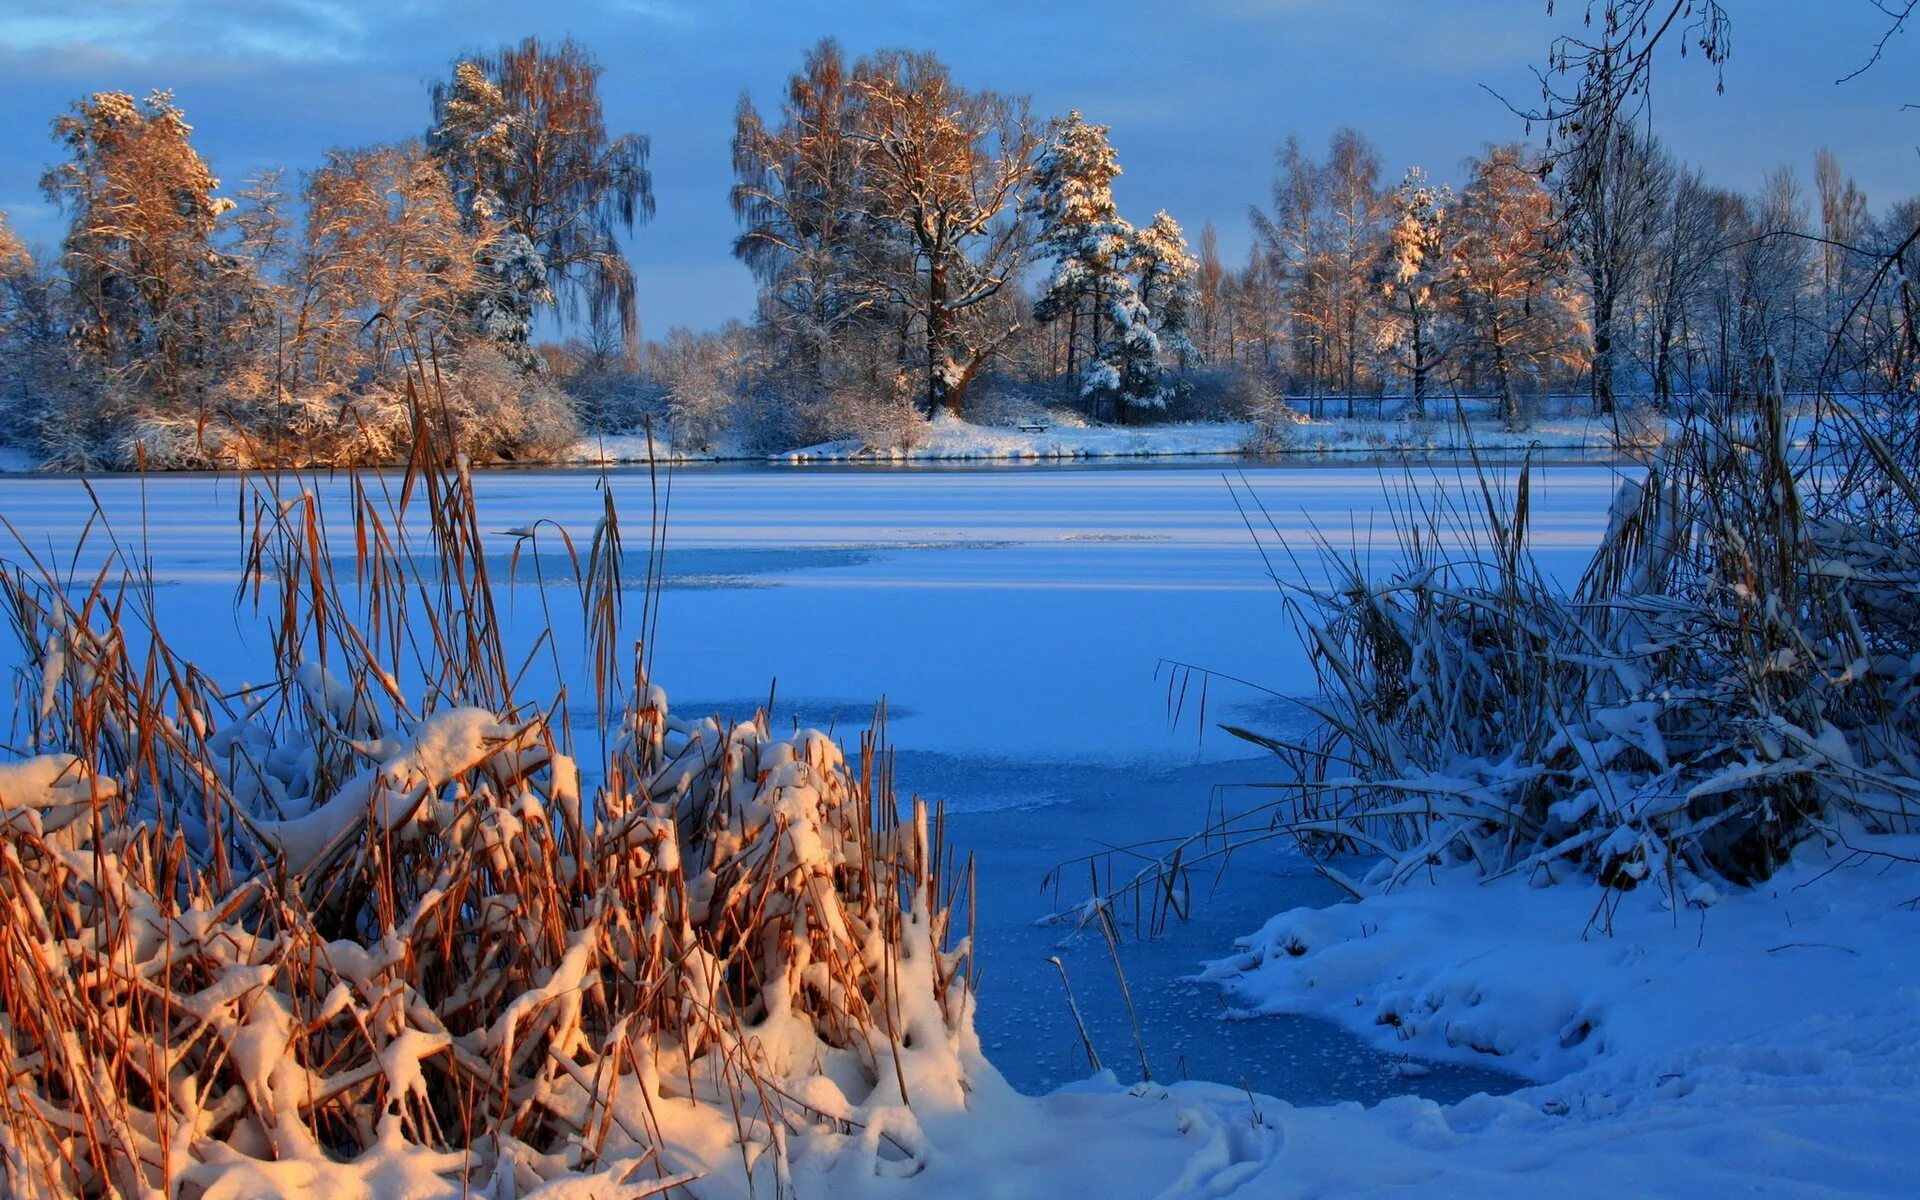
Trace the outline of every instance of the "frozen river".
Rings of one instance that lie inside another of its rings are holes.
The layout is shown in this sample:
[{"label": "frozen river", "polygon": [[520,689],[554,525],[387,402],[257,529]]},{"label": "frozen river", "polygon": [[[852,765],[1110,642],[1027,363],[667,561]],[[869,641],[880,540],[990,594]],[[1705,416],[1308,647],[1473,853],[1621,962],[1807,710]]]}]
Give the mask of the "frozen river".
[{"label": "frozen river", "polygon": [[[881,696],[889,701],[899,789],[948,802],[952,840],[979,856],[982,1038],[991,1057],[1019,1087],[1043,1091],[1087,1070],[1049,954],[1063,957],[1103,1060],[1124,1078],[1139,1067],[1105,946],[1096,939],[1059,947],[1060,929],[1035,920],[1085,892],[1085,868],[1069,875],[1058,898],[1040,887],[1049,867],[1093,852],[1199,827],[1218,786],[1258,782],[1278,767],[1219,731],[1170,726],[1163,662],[1184,661],[1250,679],[1283,695],[1308,695],[1313,686],[1276,587],[1218,466],[953,470],[684,470],[674,477],[655,677],[679,709],[748,714],[774,690],[777,721],[833,726],[851,740]],[[1225,1019],[1221,994],[1183,978],[1276,910],[1331,898],[1303,861],[1273,852],[1242,858],[1189,924],[1122,950],[1155,1076],[1213,1078],[1293,1100],[1372,1099],[1412,1087],[1444,1099],[1499,1083],[1492,1075],[1441,1067],[1419,1078],[1334,1027],[1300,1018]],[[236,683],[262,637],[231,604],[240,544],[234,525],[238,487],[230,477],[93,481],[123,540],[144,532],[175,646]],[[1313,536],[1360,555],[1390,556],[1389,499],[1478,486],[1451,467],[1313,466],[1231,469],[1263,506],[1262,533],[1301,554],[1270,558],[1279,570],[1314,572]],[[1600,536],[1618,472],[1601,465],[1535,466],[1534,543],[1547,570],[1571,575]],[[488,473],[477,481],[485,526],[502,530],[547,518],[587,537],[601,505],[593,472]],[[91,501],[76,479],[0,476],[0,510],[36,550],[65,555],[87,521]],[[1271,728],[1300,718],[1259,692],[1214,690],[1207,716]],[[644,547],[650,480],[644,471],[610,475],[632,549]],[[515,588],[513,605],[538,612],[531,588]],[[0,665],[17,664],[21,650],[7,639]]]}]

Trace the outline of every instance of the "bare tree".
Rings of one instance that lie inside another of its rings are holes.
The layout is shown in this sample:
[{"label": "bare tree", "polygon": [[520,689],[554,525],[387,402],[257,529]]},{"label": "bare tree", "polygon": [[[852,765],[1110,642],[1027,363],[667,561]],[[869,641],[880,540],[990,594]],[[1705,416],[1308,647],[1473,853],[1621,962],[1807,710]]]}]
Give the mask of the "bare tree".
[{"label": "bare tree", "polygon": [[[1231,315],[1227,308],[1226,295],[1228,285],[1227,272],[1219,255],[1217,232],[1211,221],[1203,224],[1195,284],[1197,312],[1196,347],[1201,362],[1215,362],[1223,356],[1221,342]],[[1232,358],[1230,349],[1225,357]]]},{"label": "bare tree", "polygon": [[1660,223],[1669,203],[1674,168],[1671,160],[1651,138],[1622,122],[1605,138],[1585,138],[1560,163],[1554,178],[1560,183],[1561,236],[1587,292],[1591,338],[1590,376],[1593,410],[1600,415],[1614,412],[1623,325],[1651,258]]},{"label": "bare tree", "polygon": [[1332,335],[1329,299],[1331,289],[1321,169],[1303,149],[1297,138],[1290,135],[1276,153],[1276,174],[1271,193],[1271,214],[1254,207],[1249,210],[1258,251],[1264,260],[1264,274],[1274,288],[1296,382],[1310,390],[1317,400],[1327,381]]},{"label": "bare tree", "polygon": [[762,313],[779,354],[815,398],[827,387],[828,359],[860,324],[873,321],[886,294],[873,280],[878,233],[857,206],[866,145],[857,133],[860,99],[838,44],[827,38],[809,52],[800,71],[790,77],[778,124],[769,125],[744,93],[737,111],[732,153],[737,179],[731,193],[732,208],[742,227],[733,249],[762,285]]},{"label": "bare tree", "polygon": [[885,51],[862,63],[854,76],[862,107],[858,135],[868,148],[862,179],[861,208],[911,249],[913,276],[893,281],[894,298],[913,314],[918,329],[927,413],[961,410],[967,386],[1019,326],[988,318],[991,302],[1014,277],[1024,261],[1027,231],[1017,215],[1038,140],[1024,100],[958,87],[944,63],[930,53]]},{"label": "bare tree", "polygon": [[1330,261],[1325,273],[1328,285],[1326,326],[1333,332],[1332,343],[1339,372],[1337,384],[1346,397],[1348,418],[1354,415],[1355,394],[1361,386],[1362,347],[1372,339],[1372,325],[1376,310],[1377,290],[1371,285],[1386,247],[1383,223],[1390,205],[1379,185],[1380,158],[1363,134],[1347,126],[1334,133],[1322,177],[1329,224],[1328,238]]},{"label": "bare tree", "polygon": [[1689,393],[1697,388],[1696,361],[1703,349],[1696,339],[1705,326],[1700,307],[1707,298],[1716,269],[1734,236],[1728,220],[1733,211],[1725,195],[1710,187],[1698,170],[1679,171],[1660,227],[1645,281],[1645,322],[1648,367],[1656,399],[1663,404],[1671,404],[1678,380],[1684,380]]}]

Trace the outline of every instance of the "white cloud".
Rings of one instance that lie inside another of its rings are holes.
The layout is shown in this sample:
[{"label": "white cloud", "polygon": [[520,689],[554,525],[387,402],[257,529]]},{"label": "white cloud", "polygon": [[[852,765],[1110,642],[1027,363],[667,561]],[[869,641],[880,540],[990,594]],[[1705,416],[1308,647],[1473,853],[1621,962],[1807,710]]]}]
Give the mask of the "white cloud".
[{"label": "white cloud", "polygon": [[13,0],[0,18],[0,49],[18,53],[94,51],[133,61],[150,61],[180,53],[300,62],[352,60],[364,56],[370,45],[367,10],[336,0],[96,0],[83,9],[60,0]]}]

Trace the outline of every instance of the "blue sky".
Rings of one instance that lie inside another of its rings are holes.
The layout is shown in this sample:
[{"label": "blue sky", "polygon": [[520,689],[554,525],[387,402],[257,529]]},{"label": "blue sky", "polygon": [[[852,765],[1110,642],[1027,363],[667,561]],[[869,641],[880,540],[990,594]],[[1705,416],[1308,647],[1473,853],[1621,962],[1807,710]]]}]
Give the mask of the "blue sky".
[{"label": "blue sky", "polygon": [[[581,37],[601,60],[610,127],[651,135],[658,216],[630,242],[650,334],[677,323],[706,328],[751,309],[751,282],[727,251],[734,229],[726,204],[732,112],[743,88],[769,109],[808,45],[831,33],[854,55],[888,45],[934,49],[965,84],[1030,95],[1040,116],[1076,109],[1110,126],[1126,173],[1117,190],[1125,215],[1141,222],[1165,207],[1194,235],[1211,219],[1229,258],[1243,257],[1248,243],[1246,205],[1266,199],[1274,147],[1290,132],[1317,148],[1342,123],[1358,126],[1379,146],[1390,179],[1415,163],[1448,180],[1481,144],[1524,134],[1487,87],[1524,101],[1555,25],[1544,0],[1025,0],[847,2],[843,0],[591,0],[529,4],[487,0],[10,0],[0,12],[0,204],[29,242],[56,242],[60,220],[38,195],[38,176],[56,156],[47,125],[71,101],[93,90],[172,87],[229,191],[262,166],[310,167],[326,149],[417,135],[427,123],[426,87],[461,52],[533,35]],[[1920,113],[1904,112],[1915,34],[1895,38],[1882,65],[1843,87],[1833,81],[1864,62],[1883,26],[1869,0],[1732,0],[1734,53],[1721,97],[1700,58],[1664,57],[1656,110],[1661,135],[1724,186],[1750,188],[1774,165],[1793,163],[1809,181],[1814,151],[1830,144],[1879,209],[1920,189]],[[1583,1],[1559,0],[1562,25]]]}]

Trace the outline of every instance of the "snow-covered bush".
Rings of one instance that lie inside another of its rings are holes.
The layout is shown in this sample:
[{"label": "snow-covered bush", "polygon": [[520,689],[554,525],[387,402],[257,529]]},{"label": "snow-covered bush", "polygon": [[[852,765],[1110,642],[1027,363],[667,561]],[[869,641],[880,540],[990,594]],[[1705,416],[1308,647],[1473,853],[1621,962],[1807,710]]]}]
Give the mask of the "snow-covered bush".
[{"label": "snow-covered bush", "polygon": [[1470,858],[1492,873],[1569,860],[1621,889],[1649,881],[1670,888],[1701,876],[1763,880],[1801,837],[1836,819],[1883,827],[1913,815],[1920,709],[1914,708],[1920,613],[1913,504],[1861,505],[1848,495],[1807,495],[1790,462],[1777,401],[1757,421],[1688,427],[1641,480],[1623,483],[1608,532],[1578,588],[1567,594],[1537,574],[1527,550],[1527,476],[1510,508],[1489,501],[1477,554],[1433,551],[1432,527],[1400,571],[1377,583],[1349,570],[1335,589],[1302,598],[1300,611],[1327,695],[1328,740],[1357,770],[1303,757],[1302,832],[1384,841],[1396,855],[1391,875],[1417,870],[1433,856]]},{"label": "snow-covered bush", "polygon": [[[26,561],[0,565],[0,600],[29,653],[11,743],[29,755],[0,769],[0,1055],[0,1163],[9,1196],[517,1196],[565,1175],[625,1197],[653,1195],[712,1172],[725,1195],[789,1191],[793,1157],[836,1153],[844,1171],[912,1175],[931,1153],[922,1122],[965,1107],[976,1056],[966,941],[952,942],[957,872],[924,805],[902,820],[872,741],[855,769],[825,736],[674,716],[641,665],[623,662],[618,525],[610,506],[577,573],[596,710],[607,714],[606,737],[590,772],[573,755],[564,697],[523,695],[499,621],[464,456],[439,423],[439,403],[416,408],[420,444],[404,488],[356,491],[353,514],[321,514],[315,494],[256,477],[246,505],[246,589],[277,636],[269,684],[231,692],[171,652],[140,585],[115,585],[112,570],[77,586]],[[344,548],[329,544],[328,527],[356,531]]]},{"label": "snow-covered bush", "polygon": [[491,346],[475,345],[464,350],[445,377],[444,400],[460,432],[462,443],[476,459],[541,462],[559,460],[580,436],[567,396],[541,373],[524,371]]},{"label": "snow-covered bush", "polygon": [[802,445],[851,438],[876,451],[909,450],[925,442],[929,422],[918,406],[916,381],[904,373],[878,384],[856,381],[835,387],[802,414]]},{"label": "snow-covered bush", "polygon": [[1242,418],[1248,421],[1252,428],[1243,446],[1245,453],[1260,455],[1282,453],[1292,448],[1297,440],[1296,427],[1308,419],[1288,403],[1278,385],[1265,379],[1251,379],[1246,381],[1247,392],[1239,404]]}]

